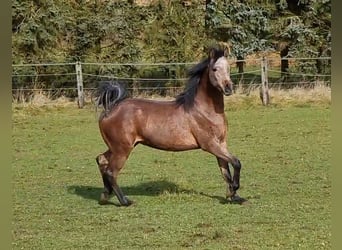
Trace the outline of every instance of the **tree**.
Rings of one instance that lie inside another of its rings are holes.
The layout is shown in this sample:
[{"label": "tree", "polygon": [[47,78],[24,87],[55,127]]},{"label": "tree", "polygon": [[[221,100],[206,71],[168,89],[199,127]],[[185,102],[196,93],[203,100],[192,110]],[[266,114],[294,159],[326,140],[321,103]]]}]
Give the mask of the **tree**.
[{"label": "tree", "polygon": [[[281,57],[314,57],[329,56],[331,52],[331,0],[319,0],[315,1],[311,0],[276,0],[275,3],[277,9],[272,19],[272,30],[273,38],[276,42],[280,51]],[[317,63],[305,61],[301,63],[300,67],[303,72],[307,72],[315,70],[322,73],[322,62]],[[287,60],[281,60],[281,72],[287,72],[289,66]]]},{"label": "tree", "polygon": [[[146,27],[143,37],[143,47],[145,60],[152,62],[164,62],[168,63],[173,62],[191,62],[200,59],[203,55],[203,47],[207,40],[206,34],[204,28],[203,22],[205,13],[200,4],[201,1],[189,1],[185,2],[177,1],[170,1],[168,2],[160,0],[156,5],[150,6],[151,13],[154,13],[152,20]],[[167,77],[174,78],[181,78],[186,77],[185,72],[185,66],[179,66],[169,65],[171,66],[164,67],[160,73]]]},{"label": "tree", "polygon": [[206,40],[206,35],[204,29],[203,22],[204,12],[200,4],[199,6],[200,1],[194,1],[190,4],[185,5],[181,2],[172,1],[168,2],[160,0],[156,5],[150,7],[153,9],[151,10],[155,15],[152,22],[149,23],[144,33],[144,46],[146,53],[146,58],[151,58],[152,61],[158,60],[164,62],[174,62],[178,61],[183,62],[192,61],[202,55],[203,45]]},{"label": "tree", "polygon": [[[13,63],[62,62],[88,61],[115,62],[121,63],[130,62],[184,62],[197,61],[202,57],[204,48],[214,41],[229,42],[231,46],[232,55],[241,61],[248,55],[261,51],[277,49],[282,57],[322,57],[331,55],[331,0],[271,0],[267,1],[255,0],[188,0],[174,1],[156,0],[144,5],[137,4],[138,1],[100,0],[91,1],[85,0],[60,1],[46,0],[12,0],[12,53]],[[298,66],[303,72],[316,71],[323,73],[330,73],[330,62],[317,61],[303,62]],[[184,77],[185,70],[180,67],[162,68],[164,76],[175,77]],[[132,77],[140,75],[140,69],[132,66],[120,68],[120,75]],[[289,70],[288,60],[281,60],[281,71],[285,73]],[[239,73],[243,72],[243,62],[238,62]]]},{"label": "tree", "polygon": [[43,59],[48,60],[49,58],[53,59],[57,58],[51,53],[57,44],[57,38],[63,30],[64,24],[63,14],[53,0],[39,0],[31,1],[25,0],[21,1],[17,0],[13,0],[12,5],[12,38],[13,54],[12,59],[14,63],[23,62],[36,62]]}]

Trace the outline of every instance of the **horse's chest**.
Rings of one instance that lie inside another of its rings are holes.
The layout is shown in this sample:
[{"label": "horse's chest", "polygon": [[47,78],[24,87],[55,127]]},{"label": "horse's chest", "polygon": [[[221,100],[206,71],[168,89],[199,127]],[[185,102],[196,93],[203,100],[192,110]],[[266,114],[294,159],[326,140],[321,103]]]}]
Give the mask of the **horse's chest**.
[{"label": "horse's chest", "polygon": [[218,139],[218,141],[221,141],[225,139],[226,133],[226,126],[224,121],[222,122],[214,122],[208,125],[207,131],[209,135],[210,136],[214,138]]},{"label": "horse's chest", "polygon": [[214,116],[208,117],[202,116],[197,121],[198,129],[201,134],[201,136],[204,136],[208,138],[215,139],[219,141],[221,141],[225,140],[227,127],[227,122],[225,117],[223,116]]}]

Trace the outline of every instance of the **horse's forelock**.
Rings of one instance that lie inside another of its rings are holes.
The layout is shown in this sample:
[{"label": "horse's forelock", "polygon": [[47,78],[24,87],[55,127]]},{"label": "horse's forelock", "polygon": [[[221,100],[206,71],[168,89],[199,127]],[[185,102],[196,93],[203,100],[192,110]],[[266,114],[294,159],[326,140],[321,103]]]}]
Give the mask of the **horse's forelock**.
[{"label": "horse's forelock", "polygon": [[221,57],[225,57],[226,53],[224,49],[213,47],[211,48],[210,48],[209,52],[209,56],[208,58],[212,64],[213,63],[215,62]]}]

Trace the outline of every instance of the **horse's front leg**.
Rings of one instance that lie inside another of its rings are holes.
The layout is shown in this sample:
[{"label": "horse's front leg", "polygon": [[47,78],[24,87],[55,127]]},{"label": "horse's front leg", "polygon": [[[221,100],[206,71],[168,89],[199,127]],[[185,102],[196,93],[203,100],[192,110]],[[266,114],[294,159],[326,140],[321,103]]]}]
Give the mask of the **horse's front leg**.
[{"label": "horse's front leg", "polygon": [[217,157],[218,164],[222,175],[227,185],[226,196],[227,199],[235,195],[236,194],[236,190],[234,190],[233,185],[233,180],[230,171],[228,162],[221,158]]},{"label": "horse's front leg", "polygon": [[[230,197],[232,201],[240,199],[236,192],[240,186],[240,178],[241,164],[239,159],[228,151],[225,142],[219,143],[213,140],[207,144],[203,149],[213,154],[217,157],[218,163],[222,174],[227,184],[227,197]],[[234,171],[233,178],[231,175],[229,168],[230,163],[233,167]]]}]

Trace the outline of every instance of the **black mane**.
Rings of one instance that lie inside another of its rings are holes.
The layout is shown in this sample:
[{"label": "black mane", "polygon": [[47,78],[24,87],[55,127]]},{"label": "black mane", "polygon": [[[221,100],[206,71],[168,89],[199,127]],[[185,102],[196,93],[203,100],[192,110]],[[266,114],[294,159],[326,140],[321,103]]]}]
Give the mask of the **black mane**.
[{"label": "black mane", "polygon": [[[179,105],[183,105],[184,109],[188,110],[193,106],[195,98],[200,81],[200,79],[204,71],[209,64],[210,62],[210,58],[207,58],[199,63],[193,67],[188,71],[188,75],[189,79],[186,86],[184,91],[176,97],[176,103]],[[214,52],[214,58],[213,56],[214,61],[223,56],[224,56],[224,50],[220,49],[213,48]]]},{"label": "black mane", "polygon": [[183,105],[185,109],[186,110],[187,110],[193,106],[194,102],[194,101],[202,74],[208,65],[209,63],[209,59],[206,59],[201,62],[193,67],[188,71],[188,75],[189,79],[185,88],[185,90],[176,97],[176,103],[179,105]]}]

